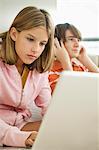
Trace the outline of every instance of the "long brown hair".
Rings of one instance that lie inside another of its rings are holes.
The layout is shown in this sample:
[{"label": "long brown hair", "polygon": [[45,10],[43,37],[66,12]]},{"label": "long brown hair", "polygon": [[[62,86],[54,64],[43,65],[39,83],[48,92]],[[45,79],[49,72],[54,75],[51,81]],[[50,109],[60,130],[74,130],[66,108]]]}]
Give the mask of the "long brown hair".
[{"label": "long brown hair", "polygon": [[33,62],[32,64],[28,65],[27,65],[29,69],[33,70],[35,67],[40,73],[43,72],[44,72],[50,69],[52,63],[53,51],[54,33],[54,28],[53,23],[51,17],[47,11],[41,9],[35,8],[37,7],[28,6],[19,12],[17,16],[15,18],[9,30],[9,31],[0,34],[1,43],[0,56],[0,57],[4,62],[8,64],[13,65],[17,62],[17,55],[15,49],[15,42],[11,39],[10,34],[9,34],[12,27],[15,27],[17,31],[22,32],[20,31],[26,30],[37,27],[42,26],[46,27],[46,28],[48,35],[48,41],[43,52],[38,59]]}]

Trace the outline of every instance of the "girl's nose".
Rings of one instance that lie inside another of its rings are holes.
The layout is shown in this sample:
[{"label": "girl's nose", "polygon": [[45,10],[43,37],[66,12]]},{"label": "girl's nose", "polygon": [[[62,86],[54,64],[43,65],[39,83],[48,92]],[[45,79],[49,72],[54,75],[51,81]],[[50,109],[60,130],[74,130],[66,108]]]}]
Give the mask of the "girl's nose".
[{"label": "girl's nose", "polygon": [[34,44],[32,48],[32,52],[36,53],[37,52],[39,51],[39,47],[40,48],[38,43]]}]

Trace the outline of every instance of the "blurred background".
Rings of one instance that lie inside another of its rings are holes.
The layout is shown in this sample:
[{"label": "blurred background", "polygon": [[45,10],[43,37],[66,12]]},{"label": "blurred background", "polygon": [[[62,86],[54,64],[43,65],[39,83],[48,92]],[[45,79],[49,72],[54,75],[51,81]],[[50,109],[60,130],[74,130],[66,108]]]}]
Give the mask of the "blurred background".
[{"label": "blurred background", "polygon": [[4,31],[8,30],[14,18],[20,10],[27,6],[31,6],[29,5],[35,6],[40,8],[45,9],[51,14],[55,25],[59,23],[64,23],[66,22],[71,23],[74,25],[81,31],[83,39],[83,43],[87,50],[90,56],[97,65],[99,65],[99,0],[0,0],[0,33]]}]

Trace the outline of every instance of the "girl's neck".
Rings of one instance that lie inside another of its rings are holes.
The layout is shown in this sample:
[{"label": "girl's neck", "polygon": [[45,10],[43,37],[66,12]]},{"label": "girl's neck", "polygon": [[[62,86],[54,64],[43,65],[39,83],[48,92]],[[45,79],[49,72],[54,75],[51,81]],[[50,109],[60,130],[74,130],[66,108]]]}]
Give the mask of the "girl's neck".
[{"label": "girl's neck", "polygon": [[19,58],[16,64],[16,68],[17,66],[18,71],[20,74],[21,75],[22,75],[24,68],[24,64]]}]

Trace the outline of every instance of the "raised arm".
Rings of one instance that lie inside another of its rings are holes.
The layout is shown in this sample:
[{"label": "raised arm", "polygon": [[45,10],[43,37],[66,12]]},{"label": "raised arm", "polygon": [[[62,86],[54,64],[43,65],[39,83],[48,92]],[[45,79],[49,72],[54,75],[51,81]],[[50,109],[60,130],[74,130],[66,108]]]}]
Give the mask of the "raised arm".
[{"label": "raised arm", "polygon": [[66,52],[66,47],[65,49],[64,45],[62,41],[60,41],[61,45],[59,43],[57,39],[58,38],[55,38],[54,45],[54,50],[55,56],[57,59],[58,60],[59,60],[62,65],[63,69],[66,70],[73,70],[72,67],[70,60],[70,58],[67,51]]},{"label": "raised arm", "polygon": [[79,54],[78,59],[82,64],[88,68],[89,72],[92,72],[99,73],[99,69],[94,63],[91,59],[86,52],[86,49],[82,46]]}]

